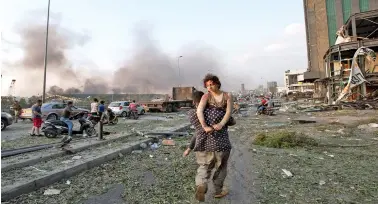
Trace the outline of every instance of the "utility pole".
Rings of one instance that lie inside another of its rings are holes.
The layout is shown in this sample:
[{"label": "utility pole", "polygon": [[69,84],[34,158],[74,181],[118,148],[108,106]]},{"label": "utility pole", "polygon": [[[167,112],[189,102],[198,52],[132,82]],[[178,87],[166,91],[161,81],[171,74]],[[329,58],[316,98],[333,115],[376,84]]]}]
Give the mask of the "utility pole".
[{"label": "utility pole", "polygon": [[178,69],[178,75],[179,83],[179,87],[181,87],[181,82],[180,84],[181,79],[180,72],[180,65],[179,61],[180,63],[180,58],[184,57],[183,56],[179,56],[178,59],[177,65]]},{"label": "utility pole", "polygon": [[46,93],[46,73],[47,63],[48,47],[48,41],[49,27],[49,23],[50,7],[50,0],[48,0],[48,5],[47,20],[46,31],[45,48],[44,65],[44,76],[43,87],[43,91],[42,102],[45,103]]}]

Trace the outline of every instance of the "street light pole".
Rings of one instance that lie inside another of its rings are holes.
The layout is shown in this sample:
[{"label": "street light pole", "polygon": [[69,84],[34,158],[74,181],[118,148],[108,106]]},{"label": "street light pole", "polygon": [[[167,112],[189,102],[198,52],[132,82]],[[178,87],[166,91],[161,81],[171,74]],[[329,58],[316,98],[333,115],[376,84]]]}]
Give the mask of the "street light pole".
[{"label": "street light pole", "polygon": [[183,56],[179,56],[178,59],[177,65],[178,67],[178,71],[179,83],[179,87],[181,87],[180,80],[181,82],[180,71],[180,66],[179,61],[180,63],[180,58],[184,57]]},{"label": "street light pole", "polygon": [[47,20],[46,31],[45,48],[44,65],[44,76],[43,87],[43,91],[42,102],[45,103],[46,93],[46,73],[47,63],[48,47],[48,41],[49,27],[49,23],[50,7],[50,0],[48,0],[48,5]]}]

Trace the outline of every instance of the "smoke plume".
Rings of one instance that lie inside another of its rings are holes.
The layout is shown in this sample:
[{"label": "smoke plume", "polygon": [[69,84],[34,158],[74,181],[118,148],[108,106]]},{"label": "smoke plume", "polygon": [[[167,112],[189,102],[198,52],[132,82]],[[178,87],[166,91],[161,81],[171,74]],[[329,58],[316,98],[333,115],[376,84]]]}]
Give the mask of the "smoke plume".
[{"label": "smoke plume", "polygon": [[[60,26],[59,22],[57,23],[52,22],[49,26],[48,44],[47,61],[47,65],[50,73],[58,74],[63,77],[72,78],[77,76],[73,69],[72,70],[70,61],[67,57],[66,51],[72,49],[76,46],[85,44],[90,38],[86,35],[79,35],[64,29]],[[44,68],[45,46],[46,34],[46,25],[42,24],[26,22],[19,27],[18,31],[21,37],[21,45],[24,51],[24,56],[20,63],[24,68],[29,69],[36,70]]]},{"label": "smoke plume", "polygon": [[[169,93],[173,86],[202,86],[201,82],[204,75],[209,72],[215,73],[222,79],[223,74],[221,61],[222,57],[216,49],[203,43],[199,42],[189,44],[183,47],[177,56],[171,56],[166,53],[160,48],[159,41],[154,39],[152,29],[144,24],[137,24],[136,28],[133,33],[134,38],[133,49],[133,55],[118,69],[114,71],[112,79],[113,82],[109,84],[108,78],[101,76],[94,76],[92,70],[89,75],[77,73],[66,52],[76,47],[84,45],[90,38],[86,35],[82,35],[74,33],[61,27],[59,23],[51,22],[49,29],[49,34],[47,64],[48,68],[48,85],[51,86],[48,93],[53,94],[67,94],[84,93],[88,94],[109,93]],[[44,61],[44,52],[46,29],[45,24],[32,23],[23,23],[18,30],[21,37],[21,46],[24,52],[24,57],[19,63],[19,67],[23,67],[25,71],[41,78],[36,79],[40,81],[43,73]],[[94,67],[85,67],[90,71]]]},{"label": "smoke plume", "polygon": [[71,94],[80,94],[83,92],[79,89],[74,87],[69,88],[65,90],[62,88],[58,86],[54,85],[50,87],[47,93],[53,95]]},{"label": "smoke plume", "polygon": [[126,61],[125,65],[114,72],[114,82],[116,82],[113,86],[118,88],[125,93],[168,93],[171,88],[178,85],[187,86],[200,85],[203,76],[210,71],[220,74],[221,72],[219,61],[222,57],[217,57],[217,51],[200,43],[192,44],[184,47],[183,51],[181,52],[182,58],[169,56],[161,50],[157,42],[152,37],[152,29],[139,24],[134,33],[134,55],[130,60]]},{"label": "smoke plume", "polygon": [[83,92],[88,94],[103,93],[108,93],[109,89],[105,78],[93,77],[91,78],[86,80],[84,84],[84,90]]}]

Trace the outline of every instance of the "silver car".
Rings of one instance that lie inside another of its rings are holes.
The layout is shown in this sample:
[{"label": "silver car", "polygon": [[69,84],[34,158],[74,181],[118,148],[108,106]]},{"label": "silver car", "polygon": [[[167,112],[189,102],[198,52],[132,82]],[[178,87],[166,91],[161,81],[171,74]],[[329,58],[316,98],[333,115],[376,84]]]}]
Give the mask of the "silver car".
[{"label": "silver car", "polygon": [[[51,102],[47,103],[43,103],[41,107],[42,117],[48,120],[55,119],[59,119],[61,116],[63,112],[63,111],[67,104],[62,102]],[[31,108],[27,108],[29,109],[23,109],[21,114],[20,117],[20,118],[25,119],[31,119],[32,117],[32,112]],[[89,110],[75,107],[75,106],[72,107],[73,113],[71,114],[75,114],[81,112],[89,112]]]},{"label": "silver car", "polygon": [[[108,107],[109,108],[117,115],[121,116],[122,117],[126,117],[128,114],[129,110],[129,106],[131,102],[129,101],[114,101],[116,102],[111,102]],[[144,107],[138,104],[137,105],[137,110],[139,115],[141,115],[145,114],[145,112]]]}]

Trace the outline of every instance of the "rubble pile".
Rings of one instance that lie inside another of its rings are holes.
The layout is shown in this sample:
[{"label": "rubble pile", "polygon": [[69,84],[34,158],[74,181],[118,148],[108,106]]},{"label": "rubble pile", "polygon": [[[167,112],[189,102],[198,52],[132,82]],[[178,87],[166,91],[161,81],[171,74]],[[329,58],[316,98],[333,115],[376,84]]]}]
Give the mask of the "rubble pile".
[{"label": "rubble pile", "polygon": [[344,108],[351,108],[359,110],[370,109],[378,110],[378,98],[375,99],[361,100],[359,100],[351,102],[341,102],[341,106]]}]

